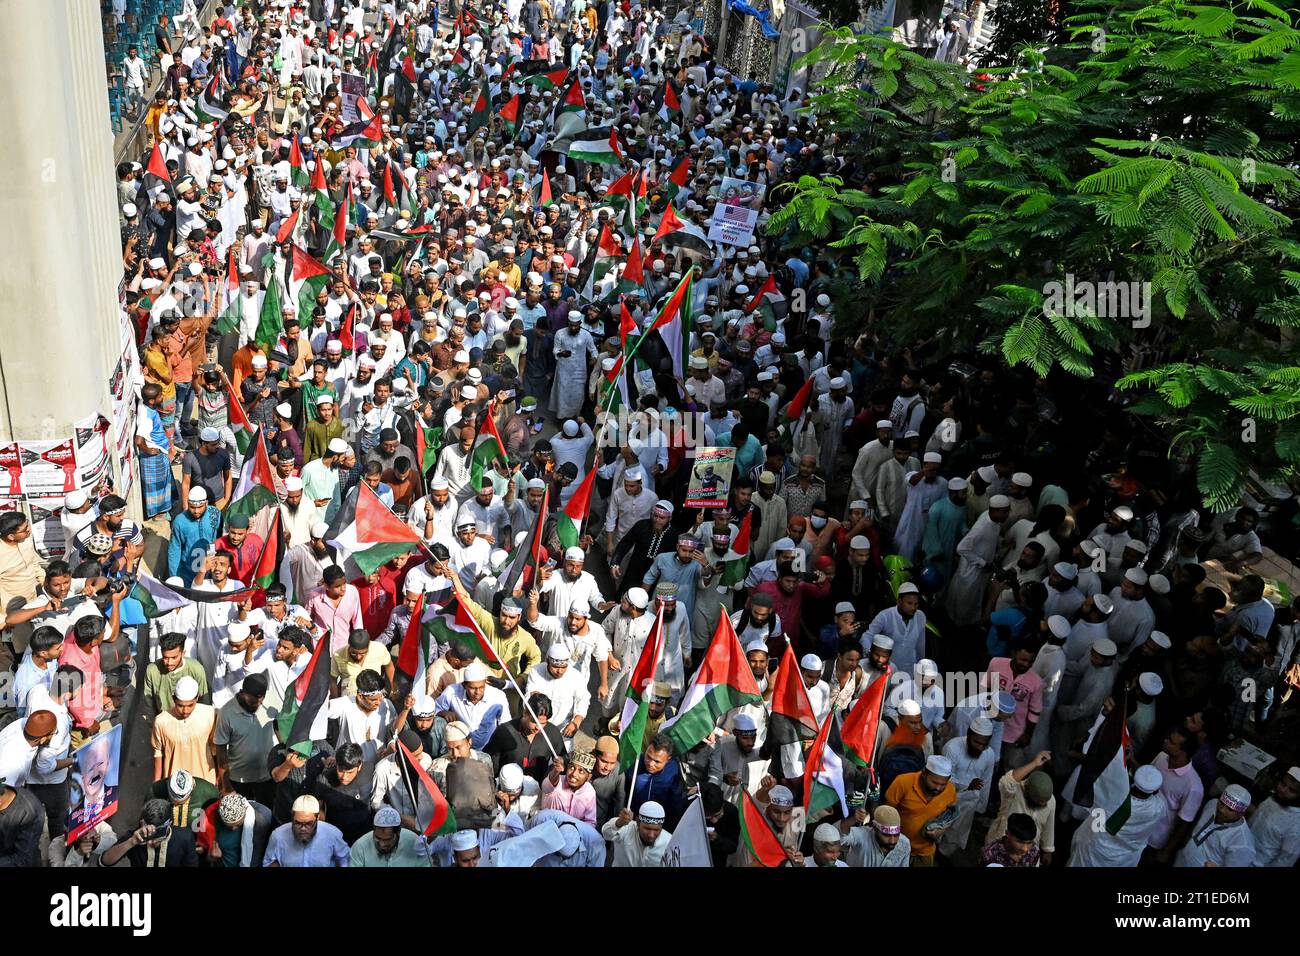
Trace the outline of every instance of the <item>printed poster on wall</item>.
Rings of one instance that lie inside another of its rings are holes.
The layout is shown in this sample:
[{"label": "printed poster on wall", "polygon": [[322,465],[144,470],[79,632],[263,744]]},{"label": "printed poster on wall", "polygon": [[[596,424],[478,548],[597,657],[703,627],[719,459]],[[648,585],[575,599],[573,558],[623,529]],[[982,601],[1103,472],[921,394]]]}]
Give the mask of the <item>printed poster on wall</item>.
[{"label": "printed poster on wall", "polygon": [[727,506],[735,461],[736,449],[732,447],[701,447],[696,449],[685,503],[684,507],[713,508]]},{"label": "printed poster on wall", "polygon": [[62,440],[42,441],[18,441],[22,466],[22,493],[30,497],[60,496],[77,488],[77,467],[74,438],[67,438]]}]

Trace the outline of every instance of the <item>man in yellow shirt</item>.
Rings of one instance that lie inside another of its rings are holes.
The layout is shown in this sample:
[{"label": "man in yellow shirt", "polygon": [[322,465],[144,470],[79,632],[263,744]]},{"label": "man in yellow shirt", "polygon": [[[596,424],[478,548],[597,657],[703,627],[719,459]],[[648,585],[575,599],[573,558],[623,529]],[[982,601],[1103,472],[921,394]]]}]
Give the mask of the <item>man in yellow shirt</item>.
[{"label": "man in yellow shirt", "polygon": [[885,795],[885,802],[898,810],[904,835],[908,837],[912,847],[911,866],[933,866],[938,843],[950,823],[936,820],[956,804],[956,790],[951,781],[953,767],[949,759],[940,755],[929,756],[924,770],[901,775],[894,780]]},{"label": "man in yellow shirt", "polygon": [[26,516],[16,511],[0,515],[0,628],[5,628],[0,645],[0,671],[14,670],[15,657],[12,645],[12,632],[7,626],[7,613],[21,607],[36,597],[37,589],[44,581],[44,568],[32,540],[32,527]]},{"label": "man in yellow shirt", "polygon": [[[445,562],[441,562],[434,568],[436,573],[450,580],[458,599],[488,640],[494,653],[504,664],[516,681],[522,684],[530,670],[542,660],[540,649],[531,633],[521,626],[522,608],[513,598],[507,597],[502,601],[500,612],[496,616],[475,602],[466,589],[459,575]],[[499,676],[499,668],[492,662],[485,661],[492,676]]]},{"label": "man in yellow shirt", "polygon": [[502,245],[500,260],[489,263],[485,270],[488,276],[496,277],[500,274],[504,274],[504,279],[500,279],[515,293],[519,292],[522,280],[522,272],[515,260],[516,249],[512,244]]},{"label": "man in yellow shirt", "polygon": [[392,688],[394,680],[395,668],[389,651],[384,645],[371,640],[369,633],[364,630],[352,630],[346,646],[333,653],[331,660],[332,696],[352,697],[356,692],[355,679],[364,670],[372,670],[385,676]]}]

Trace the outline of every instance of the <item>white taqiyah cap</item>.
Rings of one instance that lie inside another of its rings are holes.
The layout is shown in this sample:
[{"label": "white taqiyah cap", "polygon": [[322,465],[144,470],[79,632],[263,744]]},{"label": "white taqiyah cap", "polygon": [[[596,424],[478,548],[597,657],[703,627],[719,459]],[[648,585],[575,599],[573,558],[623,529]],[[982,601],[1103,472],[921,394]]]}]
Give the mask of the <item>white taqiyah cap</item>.
[{"label": "white taqiyah cap", "polygon": [[86,492],[79,490],[75,490],[65,494],[63,504],[65,508],[74,510],[85,505],[88,499]]},{"label": "white taqiyah cap", "polygon": [[1013,474],[1011,481],[1014,485],[1027,488],[1032,486],[1033,480],[1030,474],[1022,472],[1018,472]]},{"label": "white taqiyah cap", "polygon": [[475,660],[470,663],[465,669],[462,680],[465,682],[473,682],[486,680],[488,676],[488,672],[485,666],[482,662]]},{"label": "white taqiyah cap", "polygon": [[1066,617],[1059,615],[1051,615],[1047,621],[1048,628],[1052,635],[1058,639],[1063,640],[1067,638],[1071,632],[1071,625]]},{"label": "white taqiyah cap", "polygon": [[573,546],[564,551],[564,561],[576,561],[581,562],[585,561],[585,553],[581,547]]},{"label": "white taqiyah cap", "polygon": [[926,452],[923,456],[923,463],[933,463],[938,464],[942,463],[942,455],[937,452]]},{"label": "white taqiyah cap", "polygon": [[1157,793],[1161,789],[1164,777],[1161,771],[1153,765],[1148,764],[1138,768],[1135,774],[1134,783],[1138,789],[1149,794]]},{"label": "white taqiyah cap", "polygon": [[302,479],[298,476],[290,476],[284,480],[284,485],[287,492],[295,492],[302,491],[304,487]]},{"label": "white taqiyah cap", "polygon": [[815,654],[810,653],[804,655],[800,660],[800,668],[808,670],[816,670],[820,671],[823,665],[822,660]]},{"label": "white taqiyah cap", "polygon": [[311,527],[310,532],[311,537],[318,539],[324,539],[329,530],[328,524],[324,522],[317,522]]},{"label": "white taqiyah cap", "polygon": [[921,708],[919,703],[912,699],[906,699],[899,703],[898,708],[898,713],[900,716],[913,717],[921,715]]},{"label": "white taqiyah cap", "polygon": [[1145,586],[1148,582],[1148,576],[1146,572],[1140,568],[1134,567],[1128,569],[1125,573],[1125,579],[1136,585]]},{"label": "white taqiyah cap", "polygon": [[1108,638],[1099,638],[1092,643],[1091,650],[1099,655],[1103,657],[1113,657],[1117,655],[1118,651],[1117,646],[1114,641]]},{"label": "white taqiyah cap", "polygon": [[1072,581],[1077,579],[1078,571],[1077,566],[1069,562],[1057,562],[1052,569],[1065,580]]},{"label": "white taqiyah cap", "polygon": [[199,693],[199,685],[197,681],[194,677],[187,675],[178,679],[173,692],[173,696],[174,700],[186,702],[197,700]]},{"label": "white taqiyah cap", "polygon": [[344,454],[348,452],[350,447],[347,442],[340,438],[334,438],[329,443],[327,447],[329,452],[333,454]]},{"label": "white taqiyah cap", "polygon": [[894,644],[894,640],[889,636],[882,634],[877,634],[872,637],[871,646],[879,649],[892,651]]},{"label": "white taqiyah cap", "polygon": [[292,406],[288,403],[279,403],[275,409],[276,413],[282,417],[287,419],[292,418],[293,412]]},{"label": "white taqiyah cap", "polygon": [[1113,610],[1113,602],[1108,595],[1101,594],[1093,595],[1093,603],[1097,610],[1104,614],[1109,615]]},{"label": "white taqiyah cap", "polygon": [[649,605],[649,596],[645,589],[640,587],[633,587],[627,591],[626,598],[633,607],[644,610]]},{"label": "white taqiyah cap", "polygon": [[1163,595],[1169,593],[1171,586],[1169,579],[1164,574],[1151,574],[1148,578],[1148,587],[1150,591],[1158,595]]},{"label": "white taqiyah cap", "polygon": [[751,715],[744,713],[739,713],[732,719],[732,729],[733,733],[757,733],[757,723]]},{"label": "white taqiyah cap", "polygon": [[946,777],[951,777],[953,770],[951,760],[941,755],[932,755],[926,760],[925,769],[929,772],[937,776]]},{"label": "white taqiyah cap", "polygon": [[947,487],[949,491],[963,491],[968,489],[969,483],[965,478],[955,477],[948,480]]},{"label": "white taqiyah cap", "polygon": [[188,493],[187,500],[192,503],[199,503],[207,501],[208,497],[207,491],[201,486],[193,486]]},{"label": "white taqiyah cap", "polygon": [[892,431],[893,425],[889,419],[876,420],[875,426],[877,430],[882,430],[886,429]]},{"label": "white taqiyah cap", "polygon": [[1150,633],[1148,640],[1156,646],[1165,649],[1171,648],[1172,644],[1170,637],[1162,631],[1154,630]]},{"label": "white taqiyah cap", "polygon": [[969,733],[973,733],[982,736],[991,736],[993,732],[993,723],[988,717],[981,715],[974,718],[969,725]]},{"label": "white taqiyah cap", "polygon": [[989,498],[988,503],[990,509],[1010,508],[1010,500],[1008,496],[1000,494],[996,494]]},{"label": "white taqiyah cap", "polygon": [[909,581],[903,583],[899,586],[898,593],[900,597],[906,594],[914,594],[919,593],[919,587],[914,583]]},{"label": "white taqiyah cap", "polygon": [[1141,690],[1150,696],[1157,696],[1163,691],[1164,687],[1163,681],[1158,674],[1151,672],[1143,672],[1139,678],[1139,686]]},{"label": "white taqiyah cap", "polygon": [[455,852],[462,852],[471,850],[480,846],[476,830],[457,830],[452,836],[450,841],[451,849]]},{"label": "white taqiyah cap", "polygon": [[870,539],[863,535],[855,535],[850,541],[850,550],[870,550],[871,546]]},{"label": "white taqiyah cap", "polygon": [[547,651],[547,660],[554,662],[566,662],[570,660],[570,653],[568,648],[561,641],[554,641]]}]

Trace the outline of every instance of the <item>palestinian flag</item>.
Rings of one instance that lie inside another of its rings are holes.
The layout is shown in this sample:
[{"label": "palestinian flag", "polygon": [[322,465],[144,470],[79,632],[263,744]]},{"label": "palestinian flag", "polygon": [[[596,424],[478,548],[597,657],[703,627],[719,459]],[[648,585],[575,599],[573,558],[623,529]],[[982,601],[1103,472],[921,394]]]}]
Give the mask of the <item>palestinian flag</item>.
[{"label": "palestinian flag", "polygon": [[159,144],[155,145],[145,169],[145,174],[172,186],[171,178]]},{"label": "palestinian flag", "polygon": [[225,512],[227,521],[232,514],[241,514],[249,517],[251,529],[261,534],[269,527],[270,518],[257,522],[261,527],[254,527],[254,521],[266,509],[271,509],[278,505],[278,497],[275,491],[274,476],[263,436],[260,429],[256,433],[252,454],[246,455],[243,466],[231,493],[231,500]]},{"label": "palestinian flag", "polygon": [[1125,758],[1129,740],[1126,724],[1126,694],[1119,696],[1109,714],[1099,715],[1084,746],[1084,758],[1063,790],[1063,797],[1077,806],[1090,809],[1101,808],[1107,813],[1106,829],[1113,834],[1119,831],[1130,815],[1130,780]]},{"label": "palestinian flag", "polygon": [[316,297],[330,282],[331,276],[328,268],[295,244],[292,248],[289,288],[291,295],[298,304],[298,314],[302,323],[306,324],[310,323]]},{"label": "palestinian flag", "polygon": [[685,225],[680,219],[670,203],[666,208],[658,228],[652,240],[657,241],[669,234],[683,229]]},{"label": "palestinian flag", "polygon": [[763,326],[769,332],[776,330],[776,316],[770,299],[783,299],[777,288],[776,280],[774,274],[770,274],[756,294],[746,306],[744,310],[745,314],[753,314],[757,309]]},{"label": "palestinian flag", "polygon": [[311,756],[312,740],[323,740],[328,730],[327,706],[331,686],[329,640],[325,638],[317,639],[308,665],[286,689],[282,707],[275,719],[277,734],[284,745],[305,757]]},{"label": "palestinian flag", "polygon": [[793,776],[803,770],[803,754],[802,741],[815,738],[820,730],[800,672],[792,644],[787,643],[780,665],[772,680],[771,714],[768,723],[768,741],[772,746],[774,757],[778,754],[785,773],[777,776]]},{"label": "palestinian flag", "polygon": [[360,117],[357,121],[344,127],[331,137],[331,145],[336,149],[342,149],[351,146],[361,149],[373,149],[379,146],[383,140],[382,121],[380,116],[372,111],[364,99],[359,97],[355,103]]},{"label": "palestinian flag", "polygon": [[666,123],[670,121],[672,114],[681,115],[681,104],[677,93],[671,80],[666,80],[663,92],[661,105],[657,115]]},{"label": "palestinian flag", "polygon": [[327,243],[324,253],[324,257],[328,262],[335,254],[343,255],[348,246],[347,227],[352,224],[351,219],[353,202],[351,181],[347,185],[343,198],[335,212],[330,239]]},{"label": "palestinian flag", "polygon": [[408,676],[414,678],[423,673],[429,658],[428,636],[424,624],[425,596],[422,591],[418,597],[395,663],[396,668]]},{"label": "palestinian flag", "polygon": [[693,223],[685,222],[680,228],[663,236],[662,244],[665,249],[677,249],[680,254],[686,255],[696,264],[712,263],[716,255],[706,233]]},{"label": "palestinian flag", "polygon": [[658,331],[672,357],[674,377],[685,379],[689,363],[689,345],[693,324],[693,270],[688,270],[645,334]]},{"label": "palestinian flag", "polygon": [[396,740],[403,778],[416,813],[417,824],[422,835],[427,838],[440,834],[454,833],[458,828],[454,812],[435,782],[403,742]]},{"label": "palestinian flag", "polygon": [[546,207],[553,204],[553,200],[548,171],[544,169],[542,181],[539,194],[539,206]]},{"label": "palestinian flag", "polygon": [[699,667],[686,688],[677,715],[661,725],[661,730],[674,742],[676,753],[685,753],[714,731],[719,719],[740,706],[761,702],[762,696],[726,610],[721,608],[717,626]]},{"label": "palestinian flag", "polygon": [[592,494],[597,468],[589,468],[582,482],[569,501],[556,516],[556,533],[563,548],[575,547],[579,544],[581,526],[589,514]]},{"label": "palestinian flag", "polygon": [[498,113],[508,130],[512,139],[517,134],[519,114],[521,106],[521,94],[515,94],[501,109]]},{"label": "palestinian flag", "polygon": [[626,306],[626,302],[620,302],[620,353],[616,361],[614,368],[604,373],[607,393],[604,402],[605,410],[610,411],[630,404],[630,400],[627,377],[624,373],[626,366],[632,359],[635,352],[635,346],[632,353],[628,352],[629,336],[637,330],[637,326]]},{"label": "palestinian flag", "polygon": [[615,265],[614,260],[623,253],[622,247],[611,231],[608,222],[601,229],[597,243],[589,252],[581,270],[582,277],[579,284],[583,290],[582,297],[589,302],[597,301],[596,289],[598,285]]},{"label": "palestinian flag", "polygon": [[662,611],[661,606],[656,612],[656,617],[631,676],[619,726],[619,761],[620,771],[624,771],[636,764],[642,751],[653,685],[662,657],[664,641]]},{"label": "palestinian flag", "polygon": [[238,266],[237,244],[232,243],[228,253],[228,260],[225,280],[222,289],[222,311],[214,323],[213,328],[220,335],[230,334],[239,330],[243,319]]},{"label": "palestinian flag", "polygon": [[229,114],[229,108],[225,106],[222,73],[220,69],[213,73],[210,81],[199,95],[195,105],[195,112],[201,124],[223,122]]},{"label": "palestinian flag", "polygon": [[665,193],[671,202],[685,188],[689,179],[689,168],[690,164],[688,155],[683,154],[677,161],[672,168],[665,184]]},{"label": "palestinian flag", "polygon": [[615,151],[616,141],[616,132],[611,125],[586,129],[580,129],[567,138],[557,138],[553,143],[551,148],[568,156],[572,159],[603,165],[611,165],[619,160],[621,153]]},{"label": "palestinian flag", "polygon": [[263,589],[269,588],[278,582],[280,567],[284,560],[287,542],[282,532],[282,523],[280,511],[278,507],[273,510],[271,523],[255,570],[251,584]]},{"label": "palestinian flag", "polygon": [[275,240],[277,245],[281,245],[291,239],[298,223],[300,210],[296,210],[287,218],[283,220],[276,234]]},{"label": "palestinian flag", "polygon": [[235,437],[236,445],[241,456],[247,456],[248,450],[253,444],[255,428],[249,420],[236,391],[223,369],[219,369],[225,387],[229,396],[228,420]]},{"label": "palestinian flag", "polygon": [[449,71],[454,74],[457,79],[463,78],[469,74],[471,66],[470,62],[463,55],[462,50],[458,47],[455,52],[449,66]]},{"label": "palestinian flag", "polygon": [[838,731],[838,715],[832,706],[806,758],[804,776],[804,808],[808,816],[838,806],[845,817],[849,816],[844,783],[844,766],[839,751],[842,746]]},{"label": "palestinian flag", "polygon": [[368,575],[394,558],[421,547],[421,539],[385,505],[365,481],[360,481],[356,487],[357,493],[340,510],[334,521],[338,531],[332,536],[337,544],[363,575]]},{"label": "palestinian flag", "polygon": [[533,569],[533,580],[535,580],[543,546],[543,533],[549,510],[549,483],[543,494],[543,499],[529,536],[511,554],[508,565],[498,576],[498,591],[510,596],[524,581],[529,580],[525,572],[531,562]]},{"label": "palestinian flag", "polygon": [[398,207],[398,197],[395,188],[392,172],[392,164],[385,161],[383,171],[383,194],[386,202],[391,210],[397,211]]},{"label": "palestinian flag", "polygon": [[779,867],[788,860],[786,852],[765,816],[747,791],[742,791],[740,811],[740,829],[745,846],[758,865],[764,867]]},{"label": "palestinian flag", "polygon": [[643,258],[639,240],[634,233],[632,245],[627,255],[625,267],[618,283],[618,291],[625,294],[634,293],[640,294],[642,288],[644,284],[644,269]]},{"label": "palestinian flag", "polygon": [[258,325],[252,340],[269,352],[278,342],[284,328],[282,307],[278,287],[274,284],[264,292]]},{"label": "palestinian flag", "polygon": [[192,603],[170,586],[141,571],[137,575],[136,582],[129,596],[140,603],[147,618],[152,620]]},{"label": "palestinian flag", "polygon": [[342,346],[343,355],[351,355],[356,349],[356,344],[354,334],[356,303],[352,302],[349,307],[338,334],[338,339]]},{"label": "palestinian flag", "polygon": [[323,232],[328,232],[333,228],[334,220],[334,205],[330,197],[327,184],[324,175],[324,164],[318,159],[314,165],[311,182],[312,202],[317,212],[317,221],[320,228]]},{"label": "palestinian flag", "polygon": [[554,90],[563,84],[568,77],[569,71],[566,67],[558,70],[532,76],[525,79],[523,83],[534,86],[539,91]]},{"label": "palestinian flag", "polygon": [[311,175],[308,170],[301,150],[300,141],[298,135],[291,135],[290,140],[290,153],[289,157],[290,167],[290,183],[300,189],[305,189],[311,181]]},{"label": "palestinian flag", "polygon": [[553,141],[568,140],[583,132],[586,126],[585,109],[585,98],[578,80],[576,78],[570,85],[567,92],[556,107],[551,125]]},{"label": "palestinian flag", "polygon": [[877,733],[892,667],[887,672],[876,679],[862,694],[847,712],[840,730],[845,756],[863,769],[871,768],[874,764]]},{"label": "palestinian flag", "polygon": [[476,494],[480,486],[480,482],[484,474],[495,462],[508,459],[508,455],[495,423],[495,403],[489,405],[484,415],[483,425],[475,447],[471,455],[471,486]]},{"label": "palestinian flag", "polygon": [[754,510],[752,507],[743,517],[735,538],[723,560],[724,567],[720,584],[724,586],[735,586],[742,583],[746,575],[751,546],[751,527]]},{"label": "palestinian flag", "polygon": [[474,103],[469,117],[466,124],[468,134],[470,135],[487,125],[491,114],[492,99],[490,89],[485,78]]},{"label": "palestinian flag", "polygon": [[485,635],[460,601],[456,598],[443,607],[443,612],[435,617],[431,624],[431,630],[440,644],[458,641],[466,643],[471,649],[476,657],[489,667],[504,672],[506,667]]}]

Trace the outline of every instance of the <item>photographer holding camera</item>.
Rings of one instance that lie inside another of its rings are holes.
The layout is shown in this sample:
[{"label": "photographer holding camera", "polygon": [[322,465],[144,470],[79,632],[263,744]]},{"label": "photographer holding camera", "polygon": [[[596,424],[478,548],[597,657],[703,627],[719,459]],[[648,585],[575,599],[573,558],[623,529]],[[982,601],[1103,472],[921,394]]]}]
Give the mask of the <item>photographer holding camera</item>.
[{"label": "photographer holding camera", "polygon": [[142,809],[138,828],[127,838],[105,851],[100,858],[98,865],[108,867],[122,865],[122,861],[133,868],[179,867],[198,867],[198,858],[195,848],[195,835],[190,829],[173,829],[171,819],[171,807],[166,799],[151,799],[146,802]]}]

